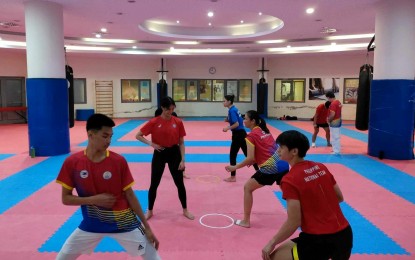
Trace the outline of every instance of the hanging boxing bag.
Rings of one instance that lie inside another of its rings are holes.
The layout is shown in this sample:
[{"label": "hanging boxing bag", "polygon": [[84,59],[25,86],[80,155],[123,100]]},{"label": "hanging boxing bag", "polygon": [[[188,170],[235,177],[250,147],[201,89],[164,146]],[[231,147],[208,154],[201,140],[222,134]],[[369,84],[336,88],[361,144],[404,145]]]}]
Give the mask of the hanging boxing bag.
[{"label": "hanging boxing bag", "polygon": [[370,86],[373,75],[373,68],[370,64],[366,64],[360,67],[358,93],[357,97],[356,114],[355,127],[359,130],[368,130],[369,126],[369,114],[370,92]]},{"label": "hanging boxing bag", "polygon": [[267,94],[268,87],[268,83],[265,82],[265,80],[260,80],[260,81],[257,85],[257,112],[263,117],[267,117],[267,104],[268,92]]},{"label": "hanging boxing bag", "polygon": [[65,65],[66,74],[66,78],[68,82],[68,92],[69,116],[69,126],[71,129],[74,125],[74,86],[73,69],[69,65]]}]

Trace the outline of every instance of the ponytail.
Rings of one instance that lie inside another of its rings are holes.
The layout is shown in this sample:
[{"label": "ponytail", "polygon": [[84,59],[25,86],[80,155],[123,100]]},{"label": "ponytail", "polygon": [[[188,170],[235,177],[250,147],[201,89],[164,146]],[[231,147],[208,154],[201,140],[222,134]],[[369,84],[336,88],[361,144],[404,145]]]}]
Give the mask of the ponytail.
[{"label": "ponytail", "polygon": [[261,117],[260,116],[258,112],[254,110],[250,110],[246,112],[246,113],[250,119],[255,121],[255,124],[261,128],[265,133],[270,133],[269,129],[267,128],[266,121]]}]

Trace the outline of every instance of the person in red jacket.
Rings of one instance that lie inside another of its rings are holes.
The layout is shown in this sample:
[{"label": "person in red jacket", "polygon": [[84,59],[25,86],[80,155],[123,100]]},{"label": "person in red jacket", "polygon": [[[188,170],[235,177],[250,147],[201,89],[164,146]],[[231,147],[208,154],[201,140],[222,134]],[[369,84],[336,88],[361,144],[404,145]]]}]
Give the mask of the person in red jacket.
[{"label": "person in red jacket", "polygon": [[316,109],[315,116],[314,114],[313,120],[314,132],[312,138],[312,147],[315,148],[316,146],[315,142],[317,136],[319,132],[319,129],[321,126],[324,130],[326,134],[327,146],[332,146],[330,142],[330,129],[327,120],[330,111],[329,109],[331,102],[326,100],[325,104],[320,104]]},{"label": "person in red jacket", "polygon": [[[291,168],[281,181],[282,198],[287,201],[287,218],[278,231],[265,246],[262,251],[262,259],[266,260],[287,259],[332,259],[341,260],[350,258],[353,242],[353,235],[351,227],[341,210],[339,203],[343,201],[343,196],[339,186],[331,173],[324,164],[303,159],[310,147],[308,138],[300,132],[293,130],[283,132],[277,137],[276,142],[279,146],[278,153],[281,159],[286,161],[290,164]],[[286,241],[300,226],[301,230],[299,237]]]}]

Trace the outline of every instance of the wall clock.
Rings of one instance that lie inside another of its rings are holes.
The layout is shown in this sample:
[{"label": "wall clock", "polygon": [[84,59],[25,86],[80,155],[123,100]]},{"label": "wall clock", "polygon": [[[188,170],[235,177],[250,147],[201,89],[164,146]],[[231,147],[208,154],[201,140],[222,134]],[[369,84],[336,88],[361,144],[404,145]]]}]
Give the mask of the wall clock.
[{"label": "wall clock", "polygon": [[216,72],[216,68],[212,66],[212,67],[209,68],[209,73],[211,74],[215,74]]}]

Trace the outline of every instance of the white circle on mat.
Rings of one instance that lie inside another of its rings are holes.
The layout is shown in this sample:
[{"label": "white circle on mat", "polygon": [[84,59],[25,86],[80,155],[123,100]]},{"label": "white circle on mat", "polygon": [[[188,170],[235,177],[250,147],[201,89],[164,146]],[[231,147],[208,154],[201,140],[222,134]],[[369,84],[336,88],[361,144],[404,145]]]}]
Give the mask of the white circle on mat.
[{"label": "white circle on mat", "polygon": [[[201,225],[210,228],[220,228],[218,229],[228,228],[234,225],[234,219],[229,216],[222,214],[216,213],[212,213],[210,214],[206,214],[200,217],[199,221]],[[208,216],[222,216],[229,219],[231,222],[232,223],[226,226],[211,226],[204,223],[203,223],[202,219]]]},{"label": "white circle on mat", "polygon": [[220,177],[213,175],[201,175],[196,177],[196,181],[200,183],[219,183],[221,179],[220,178]]}]

